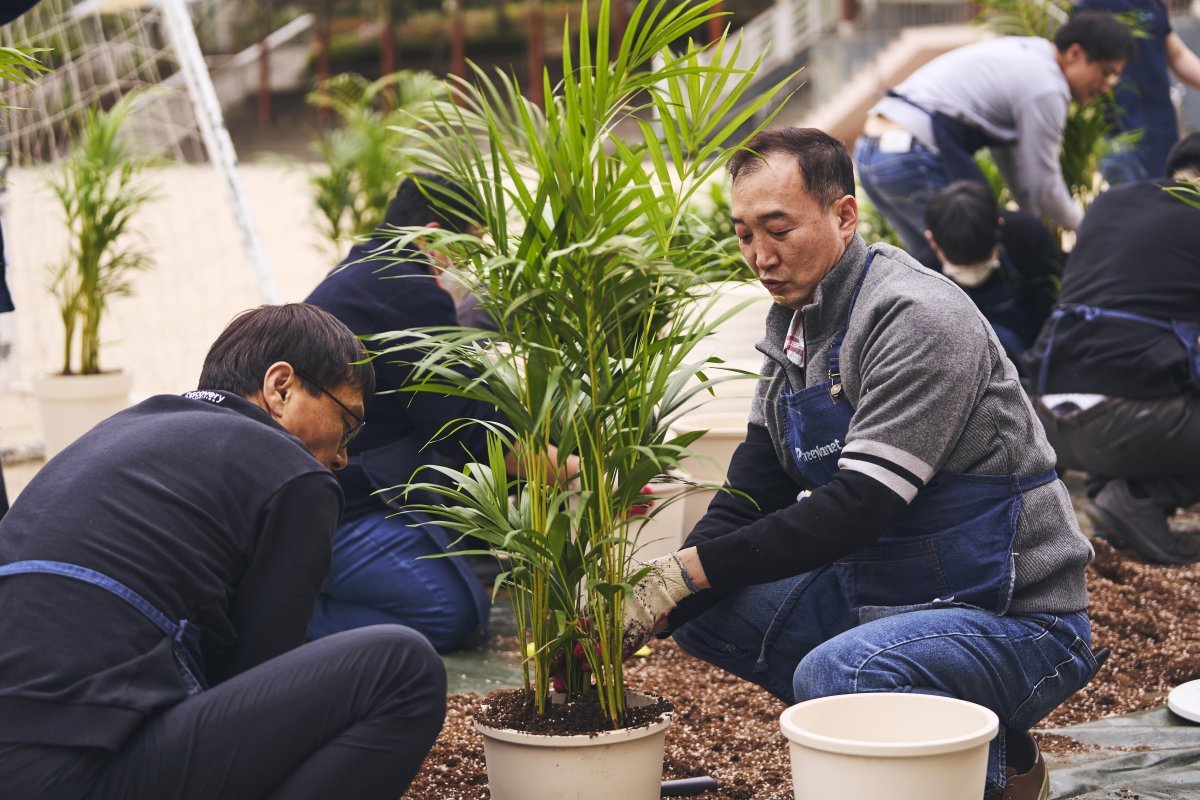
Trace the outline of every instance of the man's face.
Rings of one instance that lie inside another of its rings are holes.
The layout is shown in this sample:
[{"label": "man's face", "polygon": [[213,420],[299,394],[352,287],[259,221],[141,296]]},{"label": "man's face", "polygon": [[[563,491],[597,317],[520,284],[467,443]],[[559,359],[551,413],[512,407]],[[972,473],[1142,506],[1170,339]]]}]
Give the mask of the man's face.
[{"label": "man's face", "polygon": [[364,405],[361,390],[348,384],[312,394],[302,385],[298,376],[293,373],[292,383],[285,391],[285,400],[279,420],[283,427],[297,437],[321,464],[332,470],[337,470],[346,466],[347,454],[342,442],[363,416]]},{"label": "man's face", "polygon": [[1124,60],[1091,60],[1081,46],[1077,43],[1071,45],[1061,58],[1062,70],[1070,88],[1072,98],[1083,105],[1115,87],[1125,65]]},{"label": "man's face", "polygon": [[817,285],[843,255],[857,224],[857,207],[853,196],[843,196],[825,210],[807,193],[801,172],[794,156],[772,153],[756,171],[742,174],[732,188],[731,201],[733,222],[743,256],[762,284],[779,304],[797,311],[810,301]]}]

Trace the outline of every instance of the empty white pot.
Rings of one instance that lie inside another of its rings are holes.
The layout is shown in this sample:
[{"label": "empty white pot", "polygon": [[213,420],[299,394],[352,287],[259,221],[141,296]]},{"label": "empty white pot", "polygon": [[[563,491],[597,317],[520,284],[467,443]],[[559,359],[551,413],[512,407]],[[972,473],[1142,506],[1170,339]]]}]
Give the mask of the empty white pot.
[{"label": "empty white pot", "polygon": [[789,743],[795,800],[844,800],[848,798],[887,798],[891,800],[978,800],[983,795],[989,743],[998,732],[999,722],[996,714],[980,705],[952,698],[908,693],[865,693],[820,698],[791,706],[781,715],[780,726]]}]

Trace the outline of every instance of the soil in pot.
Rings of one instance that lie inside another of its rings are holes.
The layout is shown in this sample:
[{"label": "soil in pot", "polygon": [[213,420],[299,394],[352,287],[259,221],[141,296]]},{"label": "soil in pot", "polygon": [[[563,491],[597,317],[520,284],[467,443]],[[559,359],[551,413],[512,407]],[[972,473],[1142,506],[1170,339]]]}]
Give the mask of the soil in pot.
[{"label": "soil in pot", "polygon": [[[525,689],[510,689],[488,693],[483,704],[476,709],[476,720],[490,727],[511,729],[529,733],[552,735],[592,735],[613,729],[611,723],[602,712],[597,694],[589,693],[558,703],[551,704],[544,716],[537,713],[533,692]],[[673,704],[664,698],[655,698],[650,704],[636,707],[629,706],[624,728],[637,728],[657,722],[663,714],[673,711]]]}]

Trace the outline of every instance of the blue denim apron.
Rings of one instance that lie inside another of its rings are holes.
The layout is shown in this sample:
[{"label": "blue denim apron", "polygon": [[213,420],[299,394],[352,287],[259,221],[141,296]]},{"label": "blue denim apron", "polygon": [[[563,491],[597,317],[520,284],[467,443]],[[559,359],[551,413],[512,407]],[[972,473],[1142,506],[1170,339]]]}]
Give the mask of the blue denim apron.
[{"label": "blue denim apron", "polygon": [[[842,590],[861,623],[902,611],[949,605],[975,607],[1003,615],[1009,607],[1015,579],[1013,545],[1024,492],[1057,479],[1053,468],[1025,482],[1016,475],[982,475],[938,472],[875,543],[847,555],[834,564]],[[816,488],[830,482],[838,470],[838,461],[855,409],[845,396],[840,377],[840,351],[862,283],[871,266],[872,251],[855,288],[846,317],[830,351],[828,379],[820,383],[785,393],[781,399],[788,411],[788,440],[795,466],[807,488]]]},{"label": "blue denim apron", "polygon": [[904,102],[929,116],[934,140],[951,182],[962,180],[968,180],[988,184],[986,177],[974,159],[974,153],[986,147],[1013,144],[996,138],[969,124],[939,112],[929,110],[893,90],[888,90],[888,95]]},{"label": "blue denim apron", "polygon": [[1055,309],[1051,314],[1049,332],[1039,368],[1035,394],[1042,395],[1047,394],[1046,385],[1055,335],[1063,319],[1070,315],[1080,316],[1085,322],[1104,320],[1131,322],[1145,325],[1174,334],[1184,348],[1190,383],[1195,389],[1200,389],[1200,323],[1178,320],[1166,320],[1132,312],[1115,310],[1078,304],[1068,304]]},{"label": "blue denim apron", "polygon": [[203,669],[203,659],[200,647],[200,629],[186,620],[174,623],[149,602],[127,586],[99,572],[73,564],[55,561],[27,560],[0,566],[0,577],[11,575],[39,573],[59,575],[97,586],[108,591],[127,602],[158,627],[160,631],[172,641],[172,649],[177,667],[189,695],[196,694],[208,688]]}]

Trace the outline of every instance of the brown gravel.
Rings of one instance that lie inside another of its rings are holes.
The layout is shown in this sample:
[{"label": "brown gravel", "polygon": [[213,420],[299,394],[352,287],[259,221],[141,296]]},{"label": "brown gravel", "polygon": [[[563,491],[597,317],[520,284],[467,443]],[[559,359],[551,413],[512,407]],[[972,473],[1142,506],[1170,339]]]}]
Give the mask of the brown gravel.
[{"label": "brown gravel", "polygon": [[[1098,558],[1088,568],[1095,647],[1109,646],[1113,654],[1093,681],[1045,720],[1044,727],[1060,727],[1161,705],[1169,688],[1200,675],[1200,565],[1169,567],[1144,564],[1132,553],[1116,550],[1103,541],[1094,541]],[[630,663],[627,672],[630,687],[669,698],[676,706],[675,722],[667,731],[664,779],[710,774],[719,779],[720,789],[702,796],[708,800],[791,800],[789,760],[786,743],[779,732],[778,717],[786,706],[764,691],[686,655],[673,642],[656,642],[651,657]],[[480,698],[471,694],[450,696],[446,725],[405,800],[488,800],[481,739],[471,724],[472,709]],[[1038,739],[1046,753],[1069,754],[1091,749],[1067,737],[1043,734]]]}]

